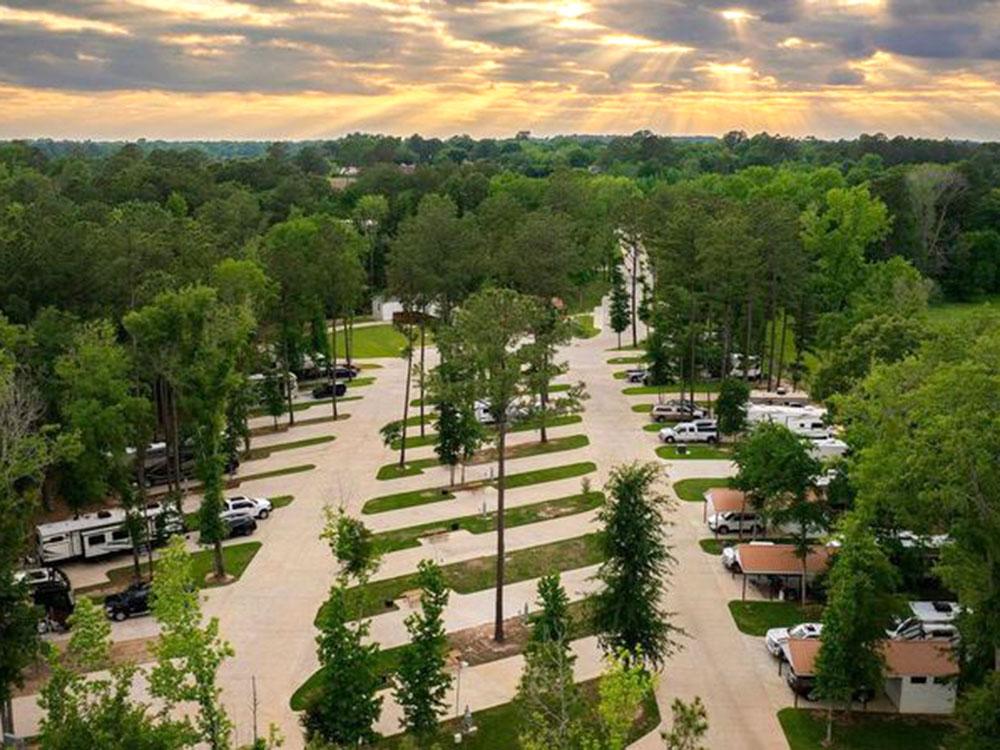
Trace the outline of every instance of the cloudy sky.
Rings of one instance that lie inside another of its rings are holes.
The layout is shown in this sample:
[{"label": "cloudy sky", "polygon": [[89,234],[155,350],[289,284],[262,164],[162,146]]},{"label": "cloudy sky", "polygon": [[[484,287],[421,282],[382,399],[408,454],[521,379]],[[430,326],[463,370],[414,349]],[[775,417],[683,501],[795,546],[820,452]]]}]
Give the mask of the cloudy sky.
[{"label": "cloudy sky", "polygon": [[852,136],[864,131],[984,139],[1000,139],[1000,0],[551,0],[32,0],[0,0],[0,138],[34,136],[112,138],[319,138],[360,130],[401,134],[499,136],[530,128],[535,134],[632,132],[644,128],[674,134],[719,134],[734,128],[826,137]]}]

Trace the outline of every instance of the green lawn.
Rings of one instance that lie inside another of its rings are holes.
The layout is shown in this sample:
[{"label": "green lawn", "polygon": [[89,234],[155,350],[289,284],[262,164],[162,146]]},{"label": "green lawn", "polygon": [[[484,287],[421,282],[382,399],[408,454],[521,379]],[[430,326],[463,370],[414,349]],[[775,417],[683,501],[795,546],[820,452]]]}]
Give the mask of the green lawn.
[{"label": "green lawn", "polygon": [[716,445],[700,444],[687,444],[685,454],[678,453],[678,445],[666,444],[656,448],[656,455],[662,459],[671,460],[719,460],[730,459],[732,454],[730,449]]},{"label": "green lawn", "polygon": [[574,315],[572,319],[573,336],[577,338],[591,338],[598,335],[601,331],[594,324],[592,313],[584,313],[582,314]]},{"label": "green lawn", "polygon": [[[261,547],[261,543],[256,541],[223,546],[224,565],[227,575],[239,578],[243,573]],[[206,580],[209,573],[214,570],[214,553],[211,548],[196,551],[191,554],[192,576],[196,585],[201,588],[210,588],[219,584]],[[107,571],[108,583],[77,589],[76,593],[81,594],[106,588],[117,590],[126,586],[133,580],[134,569],[132,565],[127,565]],[[148,562],[142,562],[141,567],[142,576],[148,576],[149,571]]]},{"label": "green lawn", "polygon": [[654,404],[648,403],[644,403],[642,404],[636,404],[631,407],[631,411],[638,413],[651,413]]},{"label": "green lawn", "polygon": [[651,422],[643,426],[643,430],[647,432],[655,432],[657,433],[667,425],[661,423]]},{"label": "green lawn", "polygon": [[[331,397],[326,399],[306,400],[293,403],[292,411],[297,412],[307,410],[318,405],[329,405],[333,403]],[[265,408],[261,407],[257,407],[249,411],[248,416],[252,418],[257,417],[266,416],[267,412]],[[347,402],[361,400],[362,396],[345,396],[337,399],[338,405]],[[278,419],[284,418],[288,413],[286,405]]]},{"label": "green lawn", "polygon": [[[464,530],[474,534],[488,533],[495,530],[497,514],[492,512],[484,516],[480,514],[463,516],[445,520],[376,534],[375,539],[384,553],[420,546],[420,537],[439,532]],[[602,504],[605,498],[599,491],[586,494],[579,494],[507,509],[505,513],[505,526],[509,528],[572,515],[590,510]]]},{"label": "green lawn", "polygon": [[363,505],[362,514],[373,514],[442,501],[454,499],[455,495],[446,488],[431,488],[418,490],[381,496],[369,500]]},{"label": "green lawn", "polygon": [[[406,343],[405,337],[391,324],[387,323],[373,326],[355,327],[353,332],[352,343],[352,358],[364,359],[368,358],[399,357]],[[338,361],[343,361],[345,357],[345,332],[342,326],[338,326],[336,342]]]},{"label": "green lawn", "polygon": [[[546,574],[590,566],[601,562],[604,558],[598,532],[586,535],[507,553],[505,581],[511,583],[537,578]],[[408,591],[418,589],[418,573],[413,573],[372,582],[364,587],[353,587],[348,590],[349,607],[361,617],[369,617],[394,609],[392,602]],[[446,565],[441,568],[447,586],[456,593],[465,594],[490,588],[495,584],[495,556],[491,555]],[[317,614],[318,621],[322,608]]]},{"label": "green lawn", "polygon": [[613,357],[607,360],[607,364],[612,365],[617,365],[640,364],[646,361],[646,355],[641,355],[639,356],[627,356]]},{"label": "green lawn", "polygon": [[[594,635],[595,627],[590,610],[590,599],[584,599],[570,603],[567,607],[570,625],[567,635],[569,641]],[[513,636],[509,635],[505,645],[515,644],[516,651],[501,650],[476,652],[475,664],[488,663],[523,651],[527,633],[523,630],[515,630]],[[312,694],[319,690],[319,684],[322,677],[322,669],[318,669],[293,693],[289,706],[295,711],[305,710]],[[386,680],[397,670],[403,653],[409,648],[409,643],[379,651],[377,670]],[[505,622],[520,621],[521,617],[516,616]],[[462,644],[451,644],[457,648]],[[460,634],[454,632],[452,636]]]},{"label": "green lawn", "polygon": [[[578,449],[589,445],[589,439],[583,434],[549,439],[546,443],[534,442],[508,446],[506,453],[509,460]],[[376,477],[380,480],[388,480],[421,474],[425,469],[440,465],[439,460],[435,457],[406,461],[403,468],[397,462],[381,466]],[[496,460],[496,450],[488,449],[477,454],[470,465],[492,462]]]},{"label": "green lawn", "polygon": [[237,477],[237,481],[236,486],[242,483],[262,479],[278,477],[302,472],[311,471],[317,467],[313,464],[305,464],[287,467],[280,469]]},{"label": "green lawn", "polygon": [[357,388],[372,385],[376,381],[376,377],[361,377],[355,378],[346,383],[347,388]]},{"label": "green lawn", "polygon": [[722,540],[710,538],[699,539],[699,545],[703,551],[711,555],[716,556],[721,555],[724,548],[728,545]]},{"label": "green lawn", "polygon": [[[423,436],[408,434],[406,442],[407,448],[421,447],[434,444],[438,438],[435,432],[429,432]],[[578,414],[569,414],[549,418],[546,424],[547,428],[553,428],[575,424],[582,422],[582,416]],[[539,419],[534,419],[521,422],[509,429],[509,433],[525,432],[539,429]],[[401,441],[398,439],[393,441],[390,447],[394,450],[399,450]],[[408,421],[411,425],[419,427],[419,416]]]},{"label": "green lawn", "polygon": [[[674,393],[678,393],[683,389],[687,393],[688,389],[686,384],[671,384],[663,386],[633,386],[623,389],[622,393],[625,395],[649,395]],[[696,383],[696,390],[698,394],[709,393],[715,393],[718,391],[719,383],[715,381],[710,382],[702,382]]]},{"label": "green lawn", "polygon": [[306,447],[334,441],[336,437],[331,435],[314,437],[300,440],[253,448],[244,456],[244,460],[248,461],[261,459],[269,457],[272,453]]},{"label": "green lawn", "polygon": [[684,501],[691,502],[703,502],[704,498],[704,492],[709,489],[715,487],[729,487],[731,480],[728,478],[691,478],[678,481],[673,484],[673,489],[678,498]]},{"label": "green lawn", "polygon": [[568,465],[506,475],[506,488],[511,489],[580,476],[596,471],[597,467],[593,462],[581,462]]},{"label": "green lawn", "polygon": [[[473,713],[474,722],[479,731],[463,740],[461,747],[470,750],[520,750],[521,746],[518,737],[521,726],[519,718],[522,707],[509,703]],[[660,722],[659,710],[654,696],[651,692],[643,703],[642,709],[629,733],[626,743],[631,744],[656,729]],[[583,700],[589,708],[588,714],[594,714],[598,701],[598,678],[581,684]],[[402,734],[381,739],[376,746],[380,750],[399,750],[411,746],[406,744],[409,739]],[[442,724],[440,744],[434,746],[441,747],[453,744],[451,737],[460,723],[456,718]]]},{"label": "green lawn", "polygon": [[786,708],[778,712],[778,718],[791,750],[821,750],[826,747],[832,750],[937,750],[948,747],[945,740],[953,728],[947,720],[854,712],[849,715],[838,712],[835,716],[833,731],[833,745],[827,746],[823,744],[826,732],[826,712],[817,710]]},{"label": "green lawn", "polygon": [[808,604],[804,606],[797,603],[785,601],[730,601],[728,606],[738,629],[743,633],[754,636],[764,636],[769,628],[788,627],[803,622],[821,622],[823,606],[816,604]]}]

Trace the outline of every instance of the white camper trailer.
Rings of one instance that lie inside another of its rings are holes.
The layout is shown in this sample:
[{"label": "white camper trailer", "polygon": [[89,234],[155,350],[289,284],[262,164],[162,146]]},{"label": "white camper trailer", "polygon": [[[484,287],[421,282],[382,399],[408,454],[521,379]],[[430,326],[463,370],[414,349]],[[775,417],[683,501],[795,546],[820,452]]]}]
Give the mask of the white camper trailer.
[{"label": "white camper trailer", "polygon": [[[83,515],[77,518],[38,525],[36,529],[38,556],[41,563],[50,563],[77,558],[90,559],[129,550],[132,544],[126,522],[128,514],[122,509],[116,508]],[[183,531],[183,520],[171,509],[152,502],[144,512],[149,538],[154,539]]]}]

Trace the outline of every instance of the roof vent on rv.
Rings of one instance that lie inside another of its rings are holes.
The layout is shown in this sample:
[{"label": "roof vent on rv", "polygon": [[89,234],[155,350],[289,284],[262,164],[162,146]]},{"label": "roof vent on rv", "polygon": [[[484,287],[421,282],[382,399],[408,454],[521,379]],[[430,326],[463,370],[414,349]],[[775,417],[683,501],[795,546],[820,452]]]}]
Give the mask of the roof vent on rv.
[{"label": "roof vent on rv", "polygon": [[109,510],[100,510],[96,514],[98,518],[110,518],[112,514]]}]

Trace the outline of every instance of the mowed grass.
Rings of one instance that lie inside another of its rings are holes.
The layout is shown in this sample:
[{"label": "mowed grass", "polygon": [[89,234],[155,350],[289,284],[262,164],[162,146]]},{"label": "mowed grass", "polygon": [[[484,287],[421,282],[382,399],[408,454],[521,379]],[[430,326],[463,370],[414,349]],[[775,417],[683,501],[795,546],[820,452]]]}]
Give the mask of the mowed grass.
[{"label": "mowed grass", "polygon": [[[510,703],[472,713],[478,732],[463,739],[461,746],[469,750],[521,750],[522,746],[518,735],[522,728],[521,718],[524,707]],[[660,723],[660,715],[653,691],[644,700],[640,711],[634,720],[625,743],[629,745],[653,731]],[[581,684],[581,697],[587,708],[586,713],[591,716],[595,715],[599,699],[598,685],[600,677]],[[452,719],[440,724],[438,748],[453,744],[452,736],[460,727],[461,719]],[[375,746],[381,750],[402,750],[409,747],[410,738],[400,734],[381,739]]]},{"label": "mowed grass", "polygon": [[[497,512],[485,514],[469,515],[376,534],[374,538],[380,549],[386,553],[419,546],[422,537],[438,533],[463,530],[475,534],[487,533],[496,530]],[[604,500],[604,495],[598,491],[585,494],[579,494],[506,509],[505,514],[505,527],[510,528],[582,513],[600,506]]]},{"label": "mowed grass", "polygon": [[[567,607],[570,625],[567,635],[569,641],[593,635],[596,630],[591,611],[591,602],[588,598],[570,603]],[[476,652],[475,657],[469,659],[470,664],[481,664],[502,659],[523,651],[529,633],[528,629],[507,627],[508,635],[505,645],[512,648],[500,650],[489,650]],[[403,654],[411,647],[408,643],[379,651],[376,670],[386,683],[398,669]],[[312,674],[293,694],[290,700],[290,707],[295,711],[305,710],[313,696],[319,692],[323,675],[322,668]],[[450,650],[461,650],[462,632],[449,634]],[[520,624],[522,617],[516,616],[505,621],[508,625],[513,622]]]},{"label": "mowed grass", "polygon": [[824,744],[826,733],[826,711],[786,708],[778,712],[778,718],[791,750],[822,750],[827,747],[833,750],[936,750],[949,747],[946,741],[953,728],[948,720],[894,715],[863,713],[855,711],[848,715],[838,711],[834,716],[833,743],[828,746]]},{"label": "mowed grass", "polygon": [[584,313],[573,316],[572,321],[573,336],[577,338],[591,338],[598,335],[601,331],[595,325],[592,313]]},{"label": "mowed grass", "polygon": [[[372,514],[454,499],[453,490],[471,489],[488,485],[496,487],[496,480],[483,480],[454,487],[438,487],[393,494],[377,497],[366,502],[362,509],[362,514]],[[572,464],[506,475],[506,487],[509,489],[522,487],[581,476],[595,471],[597,467],[592,461]]]},{"label": "mowed grass", "polygon": [[[437,432],[428,432],[425,436],[407,434],[406,448],[422,447],[435,444],[437,437]],[[578,414],[568,414],[559,416],[550,417],[546,423],[546,428],[554,428],[576,424],[582,422],[582,416]],[[517,433],[540,429],[540,420],[534,419],[522,422],[509,429],[508,433]],[[389,447],[394,450],[400,450],[401,440],[396,438]],[[407,421],[419,429],[420,420],[418,416]],[[426,420],[429,425],[430,420]]]},{"label": "mowed grass", "polygon": [[[598,532],[587,535],[511,552],[506,555],[505,582],[509,584],[537,578],[550,573],[590,566],[602,562],[604,557]],[[407,592],[418,589],[418,573],[414,573],[372,582],[363,587],[355,586],[348,590],[348,608],[359,617],[369,617],[397,609],[393,603]],[[468,594],[495,586],[496,555],[491,555],[441,566],[446,585],[457,594]],[[317,623],[322,615],[322,606],[316,617]]]},{"label": "mowed grass", "polygon": [[[681,384],[676,383],[662,386],[651,385],[649,386],[634,386],[623,389],[622,393],[629,396],[636,395],[649,395],[674,393],[678,393],[683,389],[687,394],[688,388],[688,383]],[[719,387],[719,383],[715,381],[709,382],[699,382],[695,384],[695,389],[698,394],[709,393],[717,393]]]},{"label": "mowed grass", "polygon": [[[228,576],[239,579],[261,547],[261,543],[255,541],[223,546],[223,557],[225,570]],[[191,554],[191,567],[193,580],[198,588],[209,588],[221,585],[209,578],[209,573],[214,572],[214,551],[209,548],[196,551]],[[75,593],[83,595],[90,591],[106,589],[116,590],[124,588],[133,580],[134,568],[131,564],[107,571],[108,583],[77,589]],[[149,568],[148,561],[143,561],[140,567],[142,576],[149,577]],[[154,574],[156,564],[154,559]]]},{"label": "mowed grass", "polygon": [[[293,412],[299,412],[304,411],[319,405],[332,405],[332,398],[325,399],[306,400],[294,402],[292,408]],[[249,411],[248,416],[252,418],[265,416],[269,415],[264,407],[256,407]],[[344,396],[337,399],[339,405],[346,402],[361,400],[362,396]],[[288,416],[287,403],[283,408],[282,412],[279,416],[279,420]]]},{"label": "mowed grass", "polygon": [[[353,331],[351,353],[353,358],[363,359],[372,358],[399,357],[406,344],[406,337],[390,323],[371,326],[355,327]],[[342,361],[346,357],[345,332],[339,325],[336,338],[337,356],[338,361]]]},{"label": "mowed grass", "polygon": [[317,445],[334,441],[336,437],[332,435],[320,436],[290,442],[258,447],[252,447],[250,451],[244,455],[244,460],[250,461],[266,458],[276,452],[297,449]]},{"label": "mowed grass", "polygon": [[640,364],[646,361],[646,355],[641,355],[639,356],[625,356],[613,357],[607,360],[607,364],[612,365],[619,365]]},{"label": "mowed grass", "polygon": [[708,554],[715,556],[720,556],[726,547],[731,545],[720,539],[708,538],[699,539],[699,545],[702,550]]},{"label": "mowed grass", "polygon": [[823,605],[813,604],[802,605],[794,602],[782,601],[730,601],[728,607],[739,630],[743,633],[754,636],[764,636],[770,628],[789,627],[802,622],[819,622],[822,618]]},{"label": "mowed grass", "polygon": [[289,475],[314,470],[317,466],[314,464],[301,464],[270,471],[257,473],[238,477],[235,485],[238,486],[242,483],[252,481]]},{"label": "mowed grass", "polygon": [[[506,453],[507,460],[511,460],[577,449],[587,446],[590,440],[583,434],[549,439],[547,442],[534,442],[508,446]],[[441,465],[436,456],[408,461],[402,466],[397,462],[380,467],[376,476],[380,480],[387,480],[422,474],[425,469]],[[489,463],[497,460],[498,452],[494,449],[488,449],[479,452],[468,465]]]},{"label": "mowed grass", "polygon": [[717,477],[719,478],[691,478],[677,481],[673,485],[673,489],[678,498],[687,502],[704,502],[704,493],[709,489],[716,487],[729,487],[731,484],[731,478]]},{"label": "mowed grass", "polygon": [[687,444],[683,454],[678,450],[679,446],[675,444],[666,444],[656,448],[656,453],[659,458],[667,460],[723,460],[731,458],[731,450],[717,445],[697,444]]}]

